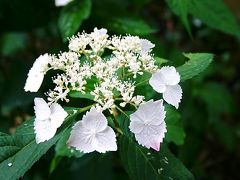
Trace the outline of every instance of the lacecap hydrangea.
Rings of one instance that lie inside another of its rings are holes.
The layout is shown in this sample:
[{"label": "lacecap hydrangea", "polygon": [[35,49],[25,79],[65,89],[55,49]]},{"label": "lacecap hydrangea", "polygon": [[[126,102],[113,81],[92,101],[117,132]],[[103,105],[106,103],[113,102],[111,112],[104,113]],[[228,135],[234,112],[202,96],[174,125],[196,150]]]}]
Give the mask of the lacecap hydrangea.
[{"label": "lacecap hydrangea", "polygon": [[[93,102],[88,111],[82,118],[73,125],[72,130],[67,145],[85,153],[96,151],[103,153],[107,151],[117,151],[117,133],[123,133],[120,128],[113,123],[109,123],[106,114],[115,118],[117,113],[127,114],[122,110],[128,106],[136,109],[130,116],[126,115],[129,119],[129,129],[135,136],[136,141],[141,145],[147,148],[151,148],[157,151],[160,151],[160,144],[163,140],[167,130],[165,121],[166,113],[164,106],[164,101],[178,109],[182,96],[182,90],[179,84],[180,80],[180,76],[175,67],[169,66],[160,67],[156,64],[152,50],[155,45],[148,40],[129,35],[123,36],[109,36],[106,29],[99,29],[95,28],[93,32],[89,33],[82,32],[73,37],[69,38],[69,50],[58,54],[45,54],[38,57],[29,72],[24,89],[31,92],[37,92],[41,86],[45,75],[50,70],[60,70],[61,73],[51,78],[55,87],[46,92],[46,100],[36,97],[34,101],[35,118],[34,129],[36,136],[36,142],[39,143],[49,140],[54,136],[57,130],[67,119],[69,115],[59,103],[61,101],[69,102],[69,95],[73,92],[90,97]],[[161,93],[163,99],[153,100],[136,93],[136,87],[143,82],[140,77],[145,75],[146,73],[151,74],[147,80],[153,91]],[[94,86],[89,89],[89,82]],[[78,113],[77,108],[74,112]]]}]

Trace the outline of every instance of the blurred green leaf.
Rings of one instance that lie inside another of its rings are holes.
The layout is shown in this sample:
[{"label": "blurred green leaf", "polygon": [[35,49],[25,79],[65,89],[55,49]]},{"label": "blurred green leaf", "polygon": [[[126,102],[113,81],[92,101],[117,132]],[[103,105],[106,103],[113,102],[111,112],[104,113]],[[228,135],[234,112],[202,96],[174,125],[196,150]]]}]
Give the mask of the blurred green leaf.
[{"label": "blurred green leaf", "polygon": [[231,113],[233,110],[233,101],[230,93],[227,88],[223,85],[219,84],[215,82],[208,82],[199,87],[194,89],[193,94],[195,96],[201,99],[207,106],[209,112],[214,112],[218,114],[223,113]]},{"label": "blurred green leaf", "polygon": [[166,59],[158,57],[154,57],[155,61],[158,66],[162,66],[161,65],[166,63],[169,61]]},{"label": "blurred green leaf", "polygon": [[225,148],[229,151],[233,151],[237,144],[236,130],[235,127],[232,127],[225,122],[220,120],[220,121],[215,122],[213,126],[213,130],[216,134],[218,139]]},{"label": "blurred green leaf", "polygon": [[224,0],[192,0],[189,2],[191,2],[189,6],[189,11],[194,17],[198,18],[209,26],[216,29],[229,34],[240,36],[240,27],[236,19],[232,13],[223,1]]},{"label": "blurred green leaf", "polygon": [[166,107],[166,112],[167,112],[165,121],[167,125],[167,133],[165,135],[165,139],[170,142],[174,142],[177,145],[181,145],[185,142],[184,141],[186,135],[182,125],[181,118],[180,114],[173,108],[169,106]]},{"label": "blurred green leaf", "polygon": [[183,180],[188,179],[194,179],[193,176],[184,166],[168,149],[166,145],[161,144],[160,152],[154,152],[146,149],[136,144],[133,140],[126,136],[122,135],[119,140],[119,148],[120,154],[123,164],[131,179],[141,180],[152,179],[150,180],[159,179],[179,179]]},{"label": "blurred green leaf", "polygon": [[26,44],[27,37],[26,34],[22,33],[7,33],[6,35],[5,33],[1,40],[1,53],[6,56],[10,56],[17,52],[17,51],[22,50],[25,48]]},{"label": "blurred green leaf", "polygon": [[211,27],[219,30],[226,33],[238,36],[240,35],[240,27],[236,19],[232,13],[228,8],[225,3],[221,0],[166,0],[170,8],[174,13],[180,17],[188,32],[190,32],[190,28],[187,16],[189,14],[193,15],[194,17],[199,19]]},{"label": "blurred green leaf", "polygon": [[180,74],[181,78],[181,82],[186,81],[184,80],[190,79],[195,76],[197,75],[206,69],[212,61],[213,59],[213,54],[207,53],[184,53],[184,56],[188,58],[190,60],[186,62],[186,63],[181,66],[178,67],[177,70]]},{"label": "blurred green leaf", "polygon": [[74,1],[70,3],[62,9],[58,22],[58,24],[63,40],[66,41],[67,39],[67,37],[69,37],[75,34],[82,23],[83,21],[89,17],[91,11],[91,7],[92,5],[91,0],[74,0]]},{"label": "blurred green leaf", "polygon": [[107,23],[107,27],[108,29],[121,34],[125,34],[138,35],[142,36],[143,35],[148,35],[157,31],[155,29],[151,27],[143,20],[139,18],[131,17],[119,17],[117,18],[113,18]]},{"label": "blurred green leaf", "polygon": [[190,1],[188,0],[166,0],[167,3],[170,8],[176,15],[180,17],[180,18],[187,30],[190,35],[191,35],[191,30],[188,19],[188,12]]}]

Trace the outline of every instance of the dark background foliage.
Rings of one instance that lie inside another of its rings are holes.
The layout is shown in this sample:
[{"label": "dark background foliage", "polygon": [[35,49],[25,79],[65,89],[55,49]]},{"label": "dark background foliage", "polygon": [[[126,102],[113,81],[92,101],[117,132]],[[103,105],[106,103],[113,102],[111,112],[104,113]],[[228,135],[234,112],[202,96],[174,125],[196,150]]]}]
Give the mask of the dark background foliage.
[{"label": "dark background foliage", "polygon": [[[204,73],[182,84],[184,91],[183,101],[179,110],[186,134],[185,142],[180,145],[170,144],[170,148],[194,175],[196,179],[205,179],[228,180],[240,179],[238,171],[240,166],[240,118],[239,114],[240,102],[240,67],[239,63],[240,53],[240,30],[239,26],[240,16],[240,2],[236,0],[193,1],[189,5],[187,0],[181,0],[179,5],[172,0],[161,1],[157,0],[100,0],[75,0],[67,6],[62,8],[55,7],[54,1],[40,0],[0,0],[0,97],[0,132],[13,133],[17,126],[33,115],[33,97],[42,96],[49,88],[48,77],[44,80],[44,84],[39,93],[32,94],[24,92],[23,88],[28,71],[35,59],[42,53],[56,53],[67,48],[66,37],[82,30],[89,32],[95,27],[108,29],[110,34],[128,34],[137,35],[149,39],[156,44],[154,52],[158,57],[169,59],[169,64],[181,65],[185,60],[181,52],[209,52],[215,55],[214,61]],[[26,174],[22,179],[129,179],[122,165],[118,153],[109,153],[102,155],[95,153],[86,155],[81,158],[69,158],[63,157],[52,160],[54,156],[54,148],[52,148]],[[59,162],[52,173],[49,173],[50,165]]]}]

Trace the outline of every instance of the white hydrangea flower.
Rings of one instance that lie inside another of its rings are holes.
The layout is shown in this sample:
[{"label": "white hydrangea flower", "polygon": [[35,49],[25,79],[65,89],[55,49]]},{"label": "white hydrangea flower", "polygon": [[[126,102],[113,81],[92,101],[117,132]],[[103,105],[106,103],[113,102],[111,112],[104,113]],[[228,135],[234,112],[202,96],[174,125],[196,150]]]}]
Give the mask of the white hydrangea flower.
[{"label": "white hydrangea flower", "polygon": [[59,7],[60,6],[64,6],[71,2],[72,1],[74,0],[55,0],[55,6]]},{"label": "white hydrangea flower", "polygon": [[34,129],[36,136],[36,142],[37,144],[45,141],[50,139],[54,136],[56,132],[58,127],[60,127],[64,120],[67,116],[68,115],[66,111],[57,103],[52,104],[49,108],[48,104],[41,98],[35,98],[34,101],[35,104],[34,108],[36,117],[34,123]]},{"label": "white hydrangea flower", "polygon": [[37,92],[41,85],[44,78],[44,75],[48,69],[48,64],[50,60],[50,56],[48,54],[44,54],[44,55],[39,56],[34,63],[28,74],[28,77],[25,84],[24,90],[27,91],[33,92]]},{"label": "white hydrangea flower", "polygon": [[160,143],[162,142],[165,135],[164,135],[167,131],[165,121],[164,121],[166,114],[163,104],[163,100],[161,100],[155,101],[151,100],[147,102],[140,105],[137,111],[130,115],[130,131],[134,133],[136,139],[139,144],[144,146],[149,149],[150,147],[157,151],[161,150],[160,149]]},{"label": "white hydrangea flower", "polygon": [[112,128],[107,125],[107,120],[103,113],[98,111],[95,107],[92,107],[91,110],[84,115],[81,121],[77,122],[73,127],[70,137],[68,141],[68,145],[76,148],[76,149],[81,151],[85,153],[89,153],[95,151],[97,151],[101,153],[105,153],[107,151],[117,151],[116,136]]},{"label": "white hydrangea flower", "polygon": [[178,84],[180,81],[180,76],[175,67],[164,66],[157,72],[153,74],[149,81],[149,83],[156,92],[163,93],[163,99],[168,103],[176,107],[177,109],[179,106],[179,104],[182,98],[182,89],[180,85]]}]

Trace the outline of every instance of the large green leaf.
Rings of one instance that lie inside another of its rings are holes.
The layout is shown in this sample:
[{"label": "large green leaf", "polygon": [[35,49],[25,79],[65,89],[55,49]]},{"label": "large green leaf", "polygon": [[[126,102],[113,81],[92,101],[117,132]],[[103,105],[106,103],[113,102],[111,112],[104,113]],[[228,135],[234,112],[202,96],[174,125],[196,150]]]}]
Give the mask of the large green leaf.
[{"label": "large green leaf", "polygon": [[240,27],[236,19],[232,13],[224,3],[222,0],[166,0],[170,8],[174,13],[180,17],[183,23],[188,31],[188,33],[190,29],[187,17],[188,13],[199,19],[211,27],[219,30],[226,33],[239,36],[240,34]]},{"label": "large green leaf", "polygon": [[[16,133],[10,136],[2,133],[0,133],[0,168],[1,172],[0,175],[0,179],[8,180],[17,179],[23,176],[26,171],[30,169],[32,165],[44,155],[48,150],[51,147],[57,142],[59,138],[63,136],[65,132],[67,127],[71,124],[76,114],[74,113],[70,113],[69,116],[65,119],[66,123],[61,127],[58,134],[48,141],[36,145],[35,138],[35,134],[33,128],[33,119],[25,122],[19,127],[17,128]],[[86,108],[78,109],[78,114],[86,110]],[[70,112],[71,108],[68,108]]]},{"label": "large green leaf", "polygon": [[83,21],[89,17],[91,10],[91,0],[75,0],[63,8],[60,14],[58,25],[63,39],[65,40],[68,39],[66,38],[75,34],[82,23]]},{"label": "large green leaf", "polygon": [[175,14],[181,18],[181,20],[185,26],[189,34],[191,34],[191,31],[188,19],[188,12],[189,6],[188,8],[190,1],[188,0],[166,0],[167,3],[170,8]]},{"label": "large green leaf", "polygon": [[187,170],[184,166],[168,149],[166,145],[161,144],[160,152],[154,152],[146,149],[142,147],[137,144],[130,138],[124,135],[122,135],[119,140],[119,150],[122,161],[123,164],[131,179],[141,180],[152,179],[150,180],[167,179],[178,179],[185,180],[194,179],[193,175]]},{"label": "large green leaf", "polygon": [[190,79],[195,76],[197,75],[206,69],[212,61],[213,59],[213,54],[207,53],[186,53],[183,55],[189,59],[186,63],[181,66],[177,68],[177,70],[180,74],[181,78],[181,82],[186,81],[184,80]]},{"label": "large green leaf", "polygon": [[[16,132],[13,136],[6,135],[0,136],[0,148],[1,160],[0,167],[1,171],[0,175],[0,179],[8,180],[17,179],[23,176],[26,171],[43,155],[44,155],[51,146],[54,145],[61,135],[60,133],[50,140],[46,142],[40,144],[36,144],[34,136],[33,127],[33,120],[29,120],[22,125]],[[8,153],[1,153],[6,152],[6,148]]]},{"label": "large green leaf", "polygon": [[240,34],[240,27],[236,20],[236,19],[224,3],[223,0],[190,0],[189,11],[194,17],[198,18],[211,27],[219,30],[226,33],[239,36]]}]

